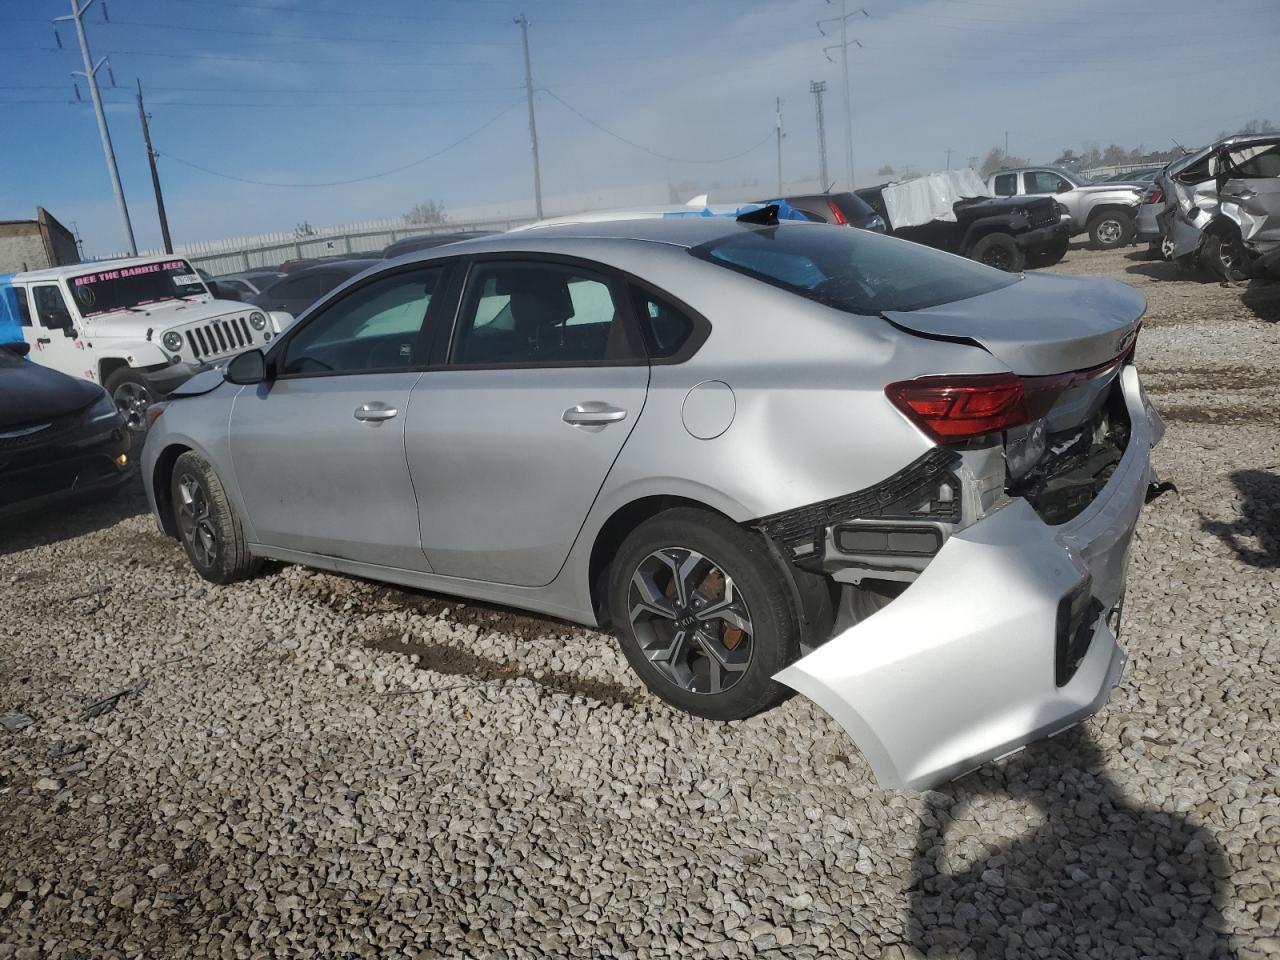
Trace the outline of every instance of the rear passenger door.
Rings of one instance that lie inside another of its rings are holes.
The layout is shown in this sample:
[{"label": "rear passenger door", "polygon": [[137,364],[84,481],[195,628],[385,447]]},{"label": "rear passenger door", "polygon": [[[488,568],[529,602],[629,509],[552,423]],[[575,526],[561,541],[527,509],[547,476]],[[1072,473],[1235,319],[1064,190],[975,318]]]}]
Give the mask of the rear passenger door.
[{"label": "rear passenger door", "polygon": [[1220,192],[1220,207],[1240,224],[1245,238],[1252,241],[1280,241],[1280,140],[1272,142],[1255,142],[1229,150],[1222,174],[1223,182]]},{"label": "rear passenger door", "polygon": [[555,579],[609,471],[640,416],[646,396],[650,370],[622,280],[595,266],[563,259],[506,258],[473,260],[468,270],[452,332],[440,341],[436,359],[411,392],[406,428],[406,454],[417,500],[423,549],[433,572],[448,576],[524,586],[542,586]]}]

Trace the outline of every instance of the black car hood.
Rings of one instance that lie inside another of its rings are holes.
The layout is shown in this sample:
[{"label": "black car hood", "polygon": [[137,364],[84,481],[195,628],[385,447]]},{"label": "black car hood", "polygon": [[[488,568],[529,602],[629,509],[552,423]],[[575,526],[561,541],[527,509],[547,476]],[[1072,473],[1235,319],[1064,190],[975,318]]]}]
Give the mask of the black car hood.
[{"label": "black car hood", "polygon": [[0,366],[0,430],[24,425],[68,414],[86,407],[104,394],[99,386],[89,381],[77,379],[24,359],[17,367]]}]

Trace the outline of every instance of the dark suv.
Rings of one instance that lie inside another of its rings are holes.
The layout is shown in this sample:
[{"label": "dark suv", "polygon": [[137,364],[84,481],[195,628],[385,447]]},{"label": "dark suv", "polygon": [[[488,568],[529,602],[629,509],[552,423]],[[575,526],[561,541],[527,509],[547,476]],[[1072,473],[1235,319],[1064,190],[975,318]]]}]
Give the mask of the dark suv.
[{"label": "dark suv", "polygon": [[813,221],[850,226],[882,233],[887,232],[887,221],[862,199],[852,192],[829,193],[789,196],[783,198],[790,206],[800,211]]},{"label": "dark suv", "polygon": [[1001,270],[1019,273],[1025,266],[1042,267],[1054,265],[1065,256],[1069,240],[1069,228],[1061,219],[1061,210],[1053,199],[1048,197],[1002,198],[978,197],[957,200],[952,207],[956,219],[952,221],[935,219],[918,225],[893,227],[887,212],[883,193],[885,185],[860,189],[856,193],[890,225],[889,231],[892,235],[970,258]]}]

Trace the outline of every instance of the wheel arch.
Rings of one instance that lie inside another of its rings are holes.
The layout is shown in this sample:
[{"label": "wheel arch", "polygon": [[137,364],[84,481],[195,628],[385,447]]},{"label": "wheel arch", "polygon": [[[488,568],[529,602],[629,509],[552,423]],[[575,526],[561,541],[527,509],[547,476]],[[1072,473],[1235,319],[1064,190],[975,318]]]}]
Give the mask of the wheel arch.
[{"label": "wheel arch", "polygon": [[124,357],[104,357],[98,360],[98,367],[99,383],[105,385],[108,378],[121,368],[128,368],[130,365]]},{"label": "wheel arch", "polygon": [[195,449],[190,446],[176,442],[165,446],[158,455],[152,469],[151,480],[157,515],[164,533],[177,540],[178,534],[177,526],[173,511],[171,480],[176,461],[182,455]]},{"label": "wheel arch", "polygon": [[739,523],[735,518],[705,502],[685,496],[669,494],[652,494],[632,500],[614,510],[595,533],[588,561],[588,585],[592,608],[602,629],[609,629],[607,574],[618,550],[627,536],[641,524],[665,511],[678,507],[698,509],[723,517],[731,522]]},{"label": "wheel arch", "polygon": [[1123,214],[1131,220],[1136,220],[1136,211],[1127,205],[1116,201],[1104,201],[1089,209],[1085,225],[1090,225],[1100,217],[1110,214]]}]

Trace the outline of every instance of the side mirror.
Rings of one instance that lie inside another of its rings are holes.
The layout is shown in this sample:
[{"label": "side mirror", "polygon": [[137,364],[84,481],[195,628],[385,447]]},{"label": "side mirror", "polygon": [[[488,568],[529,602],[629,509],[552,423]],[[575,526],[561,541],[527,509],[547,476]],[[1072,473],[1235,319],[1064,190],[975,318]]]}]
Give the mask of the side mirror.
[{"label": "side mirror", "polygon": [[75,338],[77,335],[72,318],[68,312],[55,315],[51,320],[55,323],[56,327],[62,330],[64,337],[69,338]]},{"label": "side mirror", "polygon": [[233,358],[226,369],[225,378],[228,382],[241,385],[255,384],[262,382],[267,379],[266,363],[265,358],[261,350],[255,349],[240,354]]}]

